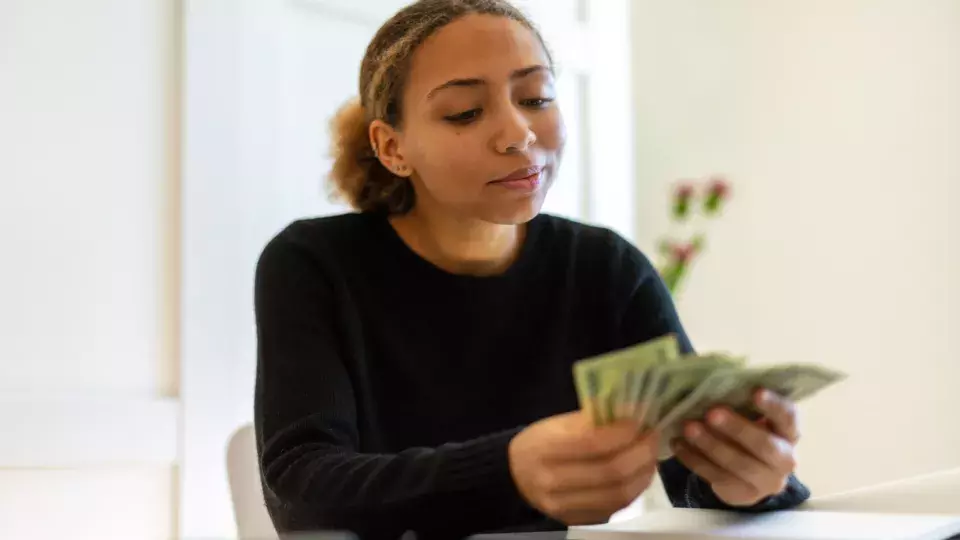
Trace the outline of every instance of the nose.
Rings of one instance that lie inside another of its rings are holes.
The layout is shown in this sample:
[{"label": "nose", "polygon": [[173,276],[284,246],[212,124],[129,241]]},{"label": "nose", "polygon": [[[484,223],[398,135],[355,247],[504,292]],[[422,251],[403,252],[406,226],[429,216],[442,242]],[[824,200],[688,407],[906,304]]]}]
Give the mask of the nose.
[{"label": "nose", "polygon": [[527,151],[529,147],[535,143],[537,138],[531,127],[530,123],[523,113],[511,104],[505,108],[500,128],[494,140],[494,145],[497,152],[503,154],[507,154]]}]

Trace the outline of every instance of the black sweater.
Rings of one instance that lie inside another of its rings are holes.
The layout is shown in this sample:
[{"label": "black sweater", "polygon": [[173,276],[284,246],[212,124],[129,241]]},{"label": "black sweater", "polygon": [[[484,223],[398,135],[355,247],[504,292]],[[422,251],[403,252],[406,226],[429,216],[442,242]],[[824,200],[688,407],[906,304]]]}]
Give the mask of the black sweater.
[{"label": "black sweater", "polygon": [[[457,538],[484,531],[562,528],[525,503],[513,484],[507,461],[507,443],[524,426],[542,418],[579,408],[572,377],[573,361],[675,332],[684,351],[693,351],[668,293],[648,259],[614,232],[543,214],[531,221],[518,259],[504,274],[493,277],[458,276],[439,269],[411,251],[381,214],[348,214],[294,222],[271,240],[259,259],[255,287],[258,357],[254,421],[268,511],[279,531],[351,530],[363,538],[396,538],[411,529],[421,538]],[[725,508],[707,485],[674,459],[661,463],[660,475],[675,506]],[[749,510],[759,511],[794,506],[810,494],[793,478],[787,491]]]}]

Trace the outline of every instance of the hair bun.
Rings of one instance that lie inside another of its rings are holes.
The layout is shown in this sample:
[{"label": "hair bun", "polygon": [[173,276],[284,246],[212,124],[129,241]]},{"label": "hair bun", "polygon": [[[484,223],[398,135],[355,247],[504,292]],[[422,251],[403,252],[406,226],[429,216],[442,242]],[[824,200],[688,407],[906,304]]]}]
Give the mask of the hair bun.
[{"label": "hair bun", "polygon": [[357,97],[342,105],[330,122],[331,146],[331,153],[334,161],[329,177],[337,194],[355,208],[366,181],[369,164],[363,163],[365,154],[372,154],[368,137],[364,111]]}]

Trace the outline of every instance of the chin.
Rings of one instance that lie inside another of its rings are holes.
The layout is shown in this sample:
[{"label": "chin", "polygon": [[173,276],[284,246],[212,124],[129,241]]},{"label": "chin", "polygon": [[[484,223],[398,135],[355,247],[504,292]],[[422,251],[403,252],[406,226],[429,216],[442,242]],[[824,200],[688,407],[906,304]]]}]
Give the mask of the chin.
[{"label": "chin", "polygon": [[541,211],[547,195],[553,183],[553,170],[549,171],[544,184],[534,192],[523,194],[493,191],[491,196],[475,207],[475,216],[484,221],[500,225],[520,225],[528,222],[537,216]]},{"label": "chin", "polygon": [[480,218],[488,222],[503,225],[520,225],[528,222],[537,216],[541,211],[544,202],[544,198],[545,193],[539,193],[535,196],[524,200],[512,201],[508,204],[502,203],[493,208],[488,208],[483,211]]}]

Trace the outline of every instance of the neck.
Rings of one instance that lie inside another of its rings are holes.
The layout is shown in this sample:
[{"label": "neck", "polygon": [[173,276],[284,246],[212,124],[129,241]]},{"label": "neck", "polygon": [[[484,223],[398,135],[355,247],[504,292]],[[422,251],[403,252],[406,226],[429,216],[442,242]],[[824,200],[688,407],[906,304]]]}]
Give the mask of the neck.
[{"label": "neck", "polygon": [[415,210],[409,213],[391,218],[391,223],[397,233],[414,252],[436,266],[451,273],[483,276],[503,273],[515,260],[523,243],[526,227],[522,225],[500,225],[473,219],[466,219]]}]

